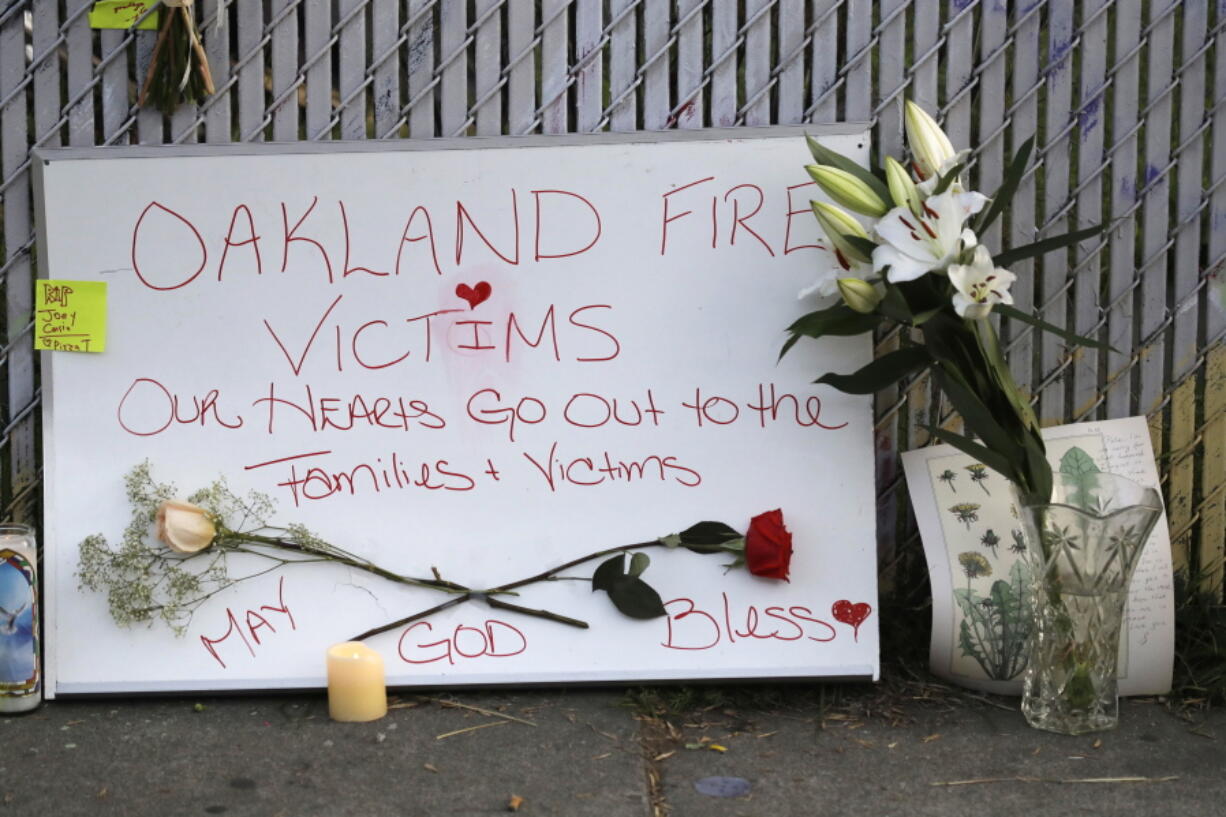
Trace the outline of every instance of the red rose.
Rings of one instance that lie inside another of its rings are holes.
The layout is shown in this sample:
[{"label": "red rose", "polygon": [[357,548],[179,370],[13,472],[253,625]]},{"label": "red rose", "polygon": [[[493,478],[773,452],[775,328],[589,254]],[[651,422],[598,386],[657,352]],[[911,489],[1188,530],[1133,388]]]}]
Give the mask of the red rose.
[{"label": "red rose", "polygon": [[745,557],[748,569],[752,574],[769,578],[788,580],[788,574],[792,553],[792,536],[784,525],[781,510],[776,509],[760,514],[752,519],[746,536]]}]

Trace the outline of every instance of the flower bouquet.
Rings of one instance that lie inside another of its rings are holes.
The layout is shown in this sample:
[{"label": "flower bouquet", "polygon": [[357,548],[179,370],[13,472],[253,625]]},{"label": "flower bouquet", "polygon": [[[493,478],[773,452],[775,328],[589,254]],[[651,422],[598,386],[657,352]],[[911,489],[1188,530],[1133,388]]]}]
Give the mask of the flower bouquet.
[{"label": "flower bouquet", "polygon": [[[805,293],[841,296],[835,305],[804,315],[792,324],[781,356],[802,337],[850,335],[892,327],[900,328],[901,346],[850,374],[826,373],[816,380],[852,394],[869,394],[927,370],[964,421],[966,435],[932,424],[929,432],[1009,479],[1023,523],[1033,582],[1030,589],[1034,624],[1023,690],[1023,710],[1032,726],[1074,734],[1111,727],[1116,716],[1115,658],[1123,599],[1137,555],[1160,509],[1155,494],[1139,502],[1097,474],[1079,474],[1072,488],[1054,480],[1036,415],[1011,375],[991,319],[993,313],[1057,334],[1071,343],[1109,349],[1012,307],[1010,264],[1067,247],[1102,231],[1098,225],[993,254],[979,239],[1006,208],[1025,171],[1034,142],[1025,142],[1010,162],[1001,187],[992,197],[967,189],[964,176],[968,151],[957,152],[935,121],[917,105],[907,101],[904,115],[911,169],[887,155],[883,167],[869,170],[809,139],[815,164],[806,169],[832,202],[814,201],[811,206],[825,238],[819,278]],[[1070,522],[1069,496],[1094,504]],[[977,505],[967,502],[958,518],[970,526]],[[1107,522],[1120,519],[1139,520],[1122,533]],[[979,564],[962,563],[968,574]]]},{"label": "flower bouquet", "polygon": [[1005,210],[1025,171],[1034,140],[1024,143],[1012,160],[1000,189],[991,197],[966,189],[964,175],[969,151],[955,151],[947,136],[924,110],[908,100],[904,118],[910,153],[910,171],[894,157],[886,156],[883,167],[867,170],[810,138],[809,147],[816,163],[805,169],[833,202],[812,201],[812,209],[825,238],[817,281],[800,294],[841,295],[838,303],[802,316],[792,324],[781,357],[802,337],[846,336],[898,325],[904,345],[850,374],[826,373],[817,380],[850,394],[868,394],[928,370],[963,419],[968,435],[931,425],[931,433],[1008,478],[1027,501],[1048,502],[1053,479],[1036,416],[1011,376],[990,317],[993,311],[1083,345],[1105,348],[1100,342],[1073,334],[1013,307],[1009,289],[1016,276],[1006,269],[1010,264],[1069,246],[1102,231],[1099,225],[993,254],[978,239]]},{"label": "flower bouquet", "polygon": [[215,92],[208,61],[195,20],[192,0],[162,0],[164,7],[162,20],[146,76],[140,92],[139,103],[142,107],[148,100],[165,115],[172,115],[181,102],[194,103]]}]

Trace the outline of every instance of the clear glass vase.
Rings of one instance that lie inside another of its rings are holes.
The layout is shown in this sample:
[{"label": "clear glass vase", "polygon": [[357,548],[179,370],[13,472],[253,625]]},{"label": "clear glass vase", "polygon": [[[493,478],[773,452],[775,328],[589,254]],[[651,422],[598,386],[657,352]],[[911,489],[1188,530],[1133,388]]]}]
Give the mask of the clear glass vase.
[{"label": "clear glass vase", "polygon": [[1141,551],[1162,510],[1159,493],[1116,475],[1096,472],[1081,474],[1056,474],[1050,503],[1026,505],[1016,498],[1032,569],[1032,610],[1034,618],[1021,710],[1032,727],[1064,734],[1081,734],[1115,728],[1118,722],[1117,672],[1121,629],[1128,588]]}]

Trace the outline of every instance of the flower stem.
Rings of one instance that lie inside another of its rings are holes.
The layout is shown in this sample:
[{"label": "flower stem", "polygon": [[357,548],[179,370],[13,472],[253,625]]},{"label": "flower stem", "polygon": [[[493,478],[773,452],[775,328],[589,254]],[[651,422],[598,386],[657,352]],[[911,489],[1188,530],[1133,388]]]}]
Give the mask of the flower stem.
[{"label": "flower stem", "polygon": [[[358,641],[380,634],[473,599],[477,596],[483,596],[489,606],[585,629],[589,627],[587,622],[545,610],[525,607],[496,599],[492,594],[509,592],[532,583],[555,580],[560,572],[600,557],[644,548],[664,546],[660,539],[603,549],[556,566],[529,577],[481,591],[462,588],[463,595],[443,604],[367,631],[351,639]],[[443,582],[447,586],[457,588],[463,587],[449,582]],[[422,583],[433,586],[429,581]]]},{"label": "flower stem", "polygon": [[264,536],[259,534],[224,531],[217,538],[217,543],[224,546],[231,541],[271,547],[291,552],[321,557],[329,561],[364,571],[393,582],[403,584],[438,590],[442,592],[461,594],[470,592],[470,588],[444,579],[412,577],[394,573],[339,549],[330,550],[305,546],[277,537]]},{"label": "flower stem", "polygon": [[472,599],[472,594],[464,594],[453,598],[436,606],[396,621],[372,629],[353,637],[351,641],[361,641],[374,636],[412,622],[429,616],[466,602]]},{"label": "flower stem", "polygon": [[604,549],[570,561],[547,570],[530,577],[492,588],[487,592],[502,592],[512,590],[525,585],[553,578],[557,573],[599,557],[621,552],[622,553],[637,549],[664,546],[660,540],[652,540],[650,541]]}]

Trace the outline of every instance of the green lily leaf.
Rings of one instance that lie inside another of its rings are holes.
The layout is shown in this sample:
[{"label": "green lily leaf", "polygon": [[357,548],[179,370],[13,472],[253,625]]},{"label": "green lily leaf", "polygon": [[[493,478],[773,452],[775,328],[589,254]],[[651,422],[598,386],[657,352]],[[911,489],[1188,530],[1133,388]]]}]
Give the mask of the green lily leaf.
[{"label": "green lily leaf", "polygon": [[829,165],[851,173],[864,182],[884,201],[888,202],[892,200],[887,185],[875,175],[847,157],[822,145],[813,137],[806,135],[806,139],[810,151],[815,161],[819,164]]},{"label": "green lily leaf", "polygon": [[1052,471],[1046,453],[1045,445],[1039,432],[1036,430],[1027,434],[1024,440],[1025,467],[1019,473],[1017,482],[1026,502],[1032,504],[1040,504],[1050,501],[1053,488],[1053,480]]},{"label": "green lily leaf", "polygon": [[880,313],[885,316],[901,323],[912,324],[915,318],[908,301],[901,288],[896,285],[887,285],[882,299],[877,308]]},{"label": "green lily leaf", "polygon": [[1006,458],[992,451],[970,438],[936,426],[928,426],[928,430],[931,435],[944,442],[953,446],[969,456],[1008,479],[1012,479],[1014,471]]},{"label": "green lily leaf", "polygon": [[987,321],[970,321],[981,351],[988,364],[990,374],[1000,390],[1007,398],[1026,428],[1037,430],[1040,426],[1029,402],[1020,392],[999,346],[999,342],[994,327]]},{"label": "green lily leaf", "polygon": [[814,382],[818,384],[828,384],[845,393],[861,395],[870,394],[895,383],[907,375],[930,366],[934,360],[924,346],[911,346],[879,357],[852,374],[827,373]]},{"label": "green lily leaf", "polygon": [[792,334],[785,342],[781,349],[776,362],[783,360],[782,359],[798,341],[802,335],[798,334]]},{"label": "green lily leaf", "polygon": [[933,195],[938,195],[945,192],[964,170],[966,166],[966,161],[959,163],[943,176],[941,178],[934,189]]},{"label": "green lily leaf", "polygon": [[[1015,452],[1020,455],[1019,442],[1014,440],[997,421],[992,413],[979,397],[968,389],[955,377],[951,377],[941,366],[934,370],[934,378],[938,385],[945,393],[961,416],[968,429],[983,442],[985,446],[1007,460],[1016,462],[1022,457],[1011,455],[1006,452]],[[997,467],[984,460],[984,464],[990,467]],[[1007,477],[1009,472],[1002,471]]]},{"label": "green lily leaf", "polygon": [[994,260],[997,266],[1005,268],[1016,262],[1039,256],[1069,246],[1101,233],[1106,227],[1101,224],[1093,227],[1084,229],[1045,239],[1008,250],[996,256]]},{"label": "green lily leaf", "polygon": [[977,236],[981,236],[998,216],[999,217],[1013,197],[1024,175],[1034,143],[1033,135],[1024,142],[1015,154],[1005,175],[1004,181],[996,193],[989,208],[982,212],[975,224],[973,230]]},{"label": "green lily leaf", "polygon": [[826,335],[839,336],[857,335],[874,329],[880,321],[880,316],[872,314],[863,314],[855,311],[840,301],[831,307],[806,314],[792,323],[787,330],[790,334],[818,338]]},{"label": "green lily leaf", "polygon": [[997,304],[993,308],[1008,318],[1017,320],[1058,336],[1074,344],[1118,353],[1118,350],[1106,343],[1082,336],[1047,322],[1036,316],[1022,311],[1008,304]]},{"label": "green lily leaf", "polygon": [[858,236],[843,234],[843,239],[852,245],[857,250],[871,259],[873,253],[878,246],[876,243],[869,239],[863,238]]}]

